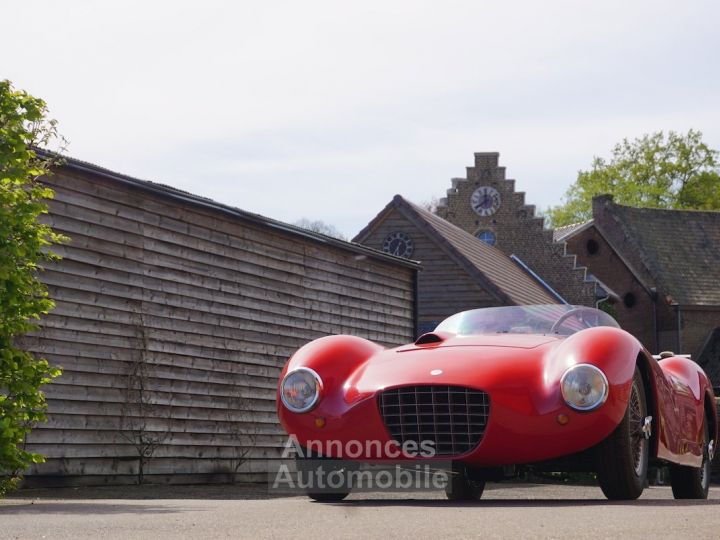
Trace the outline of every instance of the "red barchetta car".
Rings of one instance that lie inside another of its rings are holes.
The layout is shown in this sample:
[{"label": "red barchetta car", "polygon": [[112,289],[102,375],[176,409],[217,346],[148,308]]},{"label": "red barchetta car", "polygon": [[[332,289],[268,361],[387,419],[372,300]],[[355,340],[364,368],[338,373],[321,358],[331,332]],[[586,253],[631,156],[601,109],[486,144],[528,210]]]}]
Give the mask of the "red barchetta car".
[{"label": "red barchetta car", "polygon": [[[389,463],[396,459],[410,460],[441,459],[452,465],[446,492],[450,499],[478,498],[487,480],[500,480],[526,468],[543,471],[594,471],[608,499],[636,499],[646,484],[648,465],[669,466],[675,498],[706,498],[717,427],[715,402],[711,384],[702,369],[688,358],[666,353],[654,358],[632,335],[622,330],[611,316],[594,308],[562,305],[491,307],[454,314],[414,343],[390,349],[356,337],[342,335],[319,338],[298,350],[283,369],[278,390],[278,414],[283,427],[303,447],[322,443],[322,458]],[[341,500],[350,488],[332,494],[307,492],[317,500]]]}]

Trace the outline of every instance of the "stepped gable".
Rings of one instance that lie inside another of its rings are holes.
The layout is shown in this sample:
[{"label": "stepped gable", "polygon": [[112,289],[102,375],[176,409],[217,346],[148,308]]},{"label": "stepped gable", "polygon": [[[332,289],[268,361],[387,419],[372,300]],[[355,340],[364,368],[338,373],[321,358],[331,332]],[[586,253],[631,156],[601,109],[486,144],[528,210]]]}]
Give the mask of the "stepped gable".
[{"label": "stepped gable", "polygon": [[506,168],[499,166],[499,153],[495,152],[476,153],[474,166],[466,168],[466,178],[453,178],[446,195],[440,202],[436,214],[469,233],[490,242],[509,256],[514,255],[562,296],[568,303],[582,305],[595,305],[598,296],[602,294],[593,278],[587,274],[586,268],[577,265],[575,256],[567,253],[563,242],[556,242],[553,237],[553,231],[544,227],[544,218],[537,215],[535,206],[525,202],[525,193],[516,191],[515,179],[506,179]]}]

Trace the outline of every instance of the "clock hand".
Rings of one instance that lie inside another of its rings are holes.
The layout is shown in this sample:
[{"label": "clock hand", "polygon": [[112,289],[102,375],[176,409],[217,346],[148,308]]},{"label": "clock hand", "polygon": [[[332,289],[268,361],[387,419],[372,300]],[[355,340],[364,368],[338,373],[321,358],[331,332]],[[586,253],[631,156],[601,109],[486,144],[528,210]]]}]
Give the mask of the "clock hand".
[{"label": "clock hand", "polygon": [[400,243],[398,243],[396,248],[394,252],[394,256],[395,255],[399,256],[400,254]]}]

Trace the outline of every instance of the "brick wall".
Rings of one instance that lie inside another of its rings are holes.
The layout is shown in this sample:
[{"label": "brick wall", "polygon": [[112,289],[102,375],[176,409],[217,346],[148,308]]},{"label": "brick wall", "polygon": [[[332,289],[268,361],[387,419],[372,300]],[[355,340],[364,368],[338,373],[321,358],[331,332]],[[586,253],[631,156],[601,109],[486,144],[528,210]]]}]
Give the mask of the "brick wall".
[{"label": "brick wall", "polygon": [[[591,226],[567,240],[567,250],[575,254],[579,263],[588,267],[589,271],[619,295],[620,299],[615,306],[619,322],[623,328],[634,335],[653,353],[668,350],[684,354],[692,354],[693,358],[697,358],[710,332],[715,328],[720,326],[720,310],[716,307],[703,307],[681,308],[681,342],[678,346],[678,321],[676,308],[667,304],[665,300],[665,291],[659,290],[657,303],[655,307],[650,292],[640,282],[616,251],[612,249],[608,242],[595,226]],[[658,337],[654,336],[655,319],[657,323]]]},{"label": "brick wall", "polygon": [[[496,246],[509,255],[515,254],[526,264],[546,281],[570,303],[593,306],[595,302],[595,284],[586,280],[585,269],[576,267],[574,256],[566,256],[563,244],[553,242],[552,231],[544,228],[544,219],[535,215],[535,206],[525,204],[525,193],[515,191],[515,180],[505,179],[505,168],[498,166],[499,153],[476,153],[475,166],[467,168],[466,178],[457,178],[452,180],[453,187],[448,191],[447,198],[442,200],[437,214],[473,235],[486,231],[494,232],[497,240]],[[499,192],[501,202],[496,212],[488,216],[480,216],[472,208],[470,202],[473,192],[480,186],[491,186]]]},{"label": "brick wall", "polygon": [[623,328],[635,336],[649,349],[654,352],[658,347],[654,334],[654,328],[653,301],[650,292],[643,286],[595,227],[590,227],[572,236],[566,243],[567,251],[576,255],[578,263],[588,268],[590,272],[599,279],[621,298],[615,305],[618,321]]}]

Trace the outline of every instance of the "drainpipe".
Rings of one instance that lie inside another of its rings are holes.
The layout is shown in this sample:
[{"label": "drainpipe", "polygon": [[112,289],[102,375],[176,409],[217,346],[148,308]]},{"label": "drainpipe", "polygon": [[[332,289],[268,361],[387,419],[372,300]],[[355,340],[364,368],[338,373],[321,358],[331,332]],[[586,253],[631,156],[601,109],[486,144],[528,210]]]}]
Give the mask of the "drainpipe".
[{"label": "drainpipe", "polygon": [[413,340],[416,340],[419,336],[419,305],[418,307],[419,299],[419,275],[418,277],[419,270],[414,268],[413,273],[413,310],[412,314],[413,324]]},{"label": "drainpipe", "polygon": [[658,331],[657,308],[657,302],[658,296],[657,289],[654,287],[650,289],[650,294],[652,302],[653,318],[653,348],[655,353],[659,353],[659,336]]},{"label": "drainpipe", "polygon": [[682,354],[682,347],[681,324],[681,310],[679,304],[674,304],[675,310],[676,308],[677,318],[677,354]]}]

